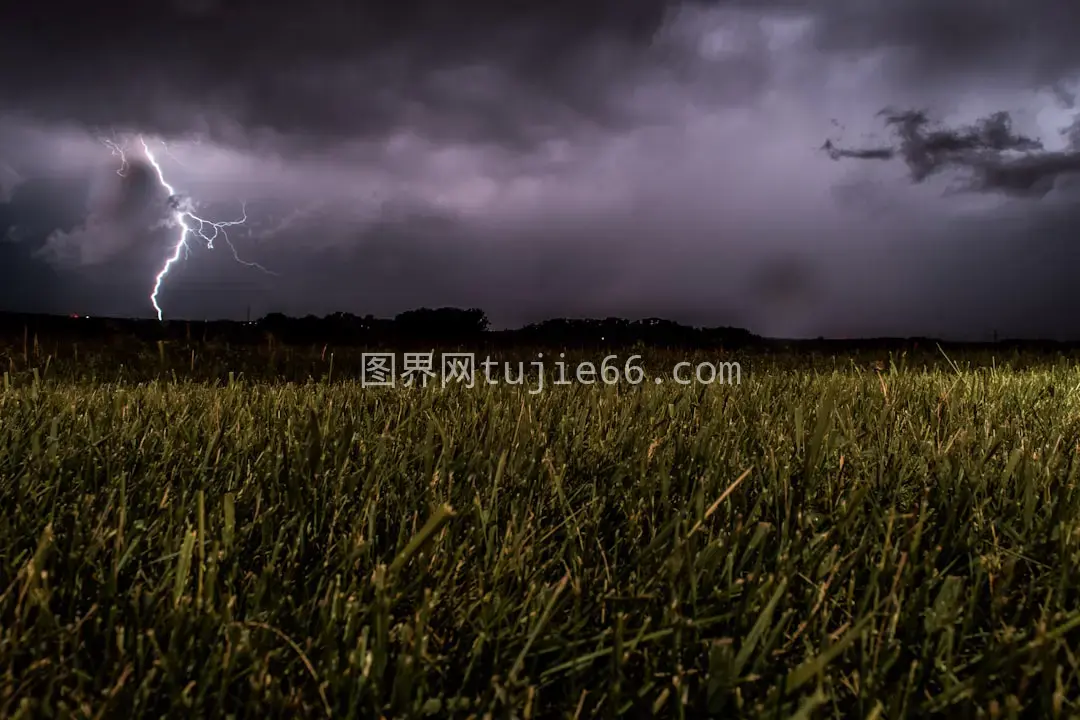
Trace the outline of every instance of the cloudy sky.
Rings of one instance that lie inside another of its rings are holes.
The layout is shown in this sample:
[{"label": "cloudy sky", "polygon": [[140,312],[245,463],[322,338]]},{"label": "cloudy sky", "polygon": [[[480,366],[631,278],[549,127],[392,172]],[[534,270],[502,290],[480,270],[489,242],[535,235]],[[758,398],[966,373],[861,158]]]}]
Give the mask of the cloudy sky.
[{"label": "cloudy sky", "polygon": [[[418,306],[481,306],[499,327],[555,316],[660,316],[695,324],[736,324],[764,334],[795,336],[922,335],[979,339],[999,335],[1080,337],[1080,192],[1079,171],[1080,5],[1052,0],[1005,4],[986,0],[549,0],[542,2],[403,0],[387,3],[262,0],[117,0],[105,6],[43,1],[22,5],[0,31],[0,309],[153,317],[153,280],[177,242],[174,206],[215,222],[248,218],[212,246],[193,236],[156,297],[167,318],[347,312],[387,315]],[[170,202],[140,139],[177,193]]]}]

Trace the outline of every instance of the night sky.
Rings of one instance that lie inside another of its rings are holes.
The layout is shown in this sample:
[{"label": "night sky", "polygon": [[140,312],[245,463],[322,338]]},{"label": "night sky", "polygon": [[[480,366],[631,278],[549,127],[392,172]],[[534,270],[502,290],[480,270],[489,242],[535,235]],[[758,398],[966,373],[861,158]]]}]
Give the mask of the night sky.
[{"label": "night sky", "polygon": [[[386,315],[421,306],[482,306],[497,328],[555,316],[659,316],[691,324],[740,325],[762,334],[793,336],[928,335],[964,340],[1006,336],[1080,338],[1080,106],[1080,4],[1056,0],[865,0],[664,2],[640,0],[305,2],[274,0],[138,0],[68,4],[41,1],[20,4],[0,31],[0,309],[152,317],[149,290],[176,237],[167,194],[139,150],[144,137],[171,184],[207,218],[230,221],[246,206],[249,222],[230,236],[241,259],[261,263],[274,276],[236,262],[227,244],[190,242],[190,254],[174,266],[159,295],[166,317],[207,318],[335,312]],[[127,169],[110,149],[109,142],[126,146]]]}]

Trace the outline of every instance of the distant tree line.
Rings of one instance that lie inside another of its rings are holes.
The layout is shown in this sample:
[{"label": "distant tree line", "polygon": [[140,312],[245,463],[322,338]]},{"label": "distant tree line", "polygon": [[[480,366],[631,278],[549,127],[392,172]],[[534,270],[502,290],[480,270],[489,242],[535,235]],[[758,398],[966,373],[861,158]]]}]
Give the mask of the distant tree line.
[{"label": "distant tree line", "polygon": [[674,349],[745,349],[831,353],[859,350],[923,351],[940,356],[942,348],[1008,348],[1059,352],[1067,348],[1080,349],[1080,343],[997,339],[993,342],[939,342],[931,338],[889,338],[784,340],[764,338],[737,327],[693,327],[658,318],[631,320],[612,317],[601,319],[551,319],[510,330],[492,330],[486,313],[480,308],[464,309],[447,307],[414,309],[386,319],[339,312],[324,316],[291,317],[275,312],[254,321],[214,321],[158,320],[0,313],[0,342],[10,345],[30,343],[36,337],[75,342],[125,339],[228,343],[239,345],[274,343],[289,345],[321,344],[348,347],[377,347],[408,351],[438,347],[495,348],[517,347],[578,349],[643,346]]},{"label": "distant tree line", "polygon": [[482,308],[445,308],[409,310],[389,319],[338,312],[325,316],[290,317],[276,312],[252,322],[226,321],[166,321],[11,314],[0,313],[0,334],[10,340],[27,333],[90,339],[105,336],[132,336],[147,340],[223,341],[239,344],[252,344],[270,341],[291,344],[327,343],[342,346],[392,345],[406,348],[412,345],[498,345],[577,348],[643,345],[662,347],[742,347],[762,340],[745,329],[725,327],[696,328],[657,318],[632,321],[620,318],[590,319],[552,319],[511,330],[491,330],[489,320]]}]

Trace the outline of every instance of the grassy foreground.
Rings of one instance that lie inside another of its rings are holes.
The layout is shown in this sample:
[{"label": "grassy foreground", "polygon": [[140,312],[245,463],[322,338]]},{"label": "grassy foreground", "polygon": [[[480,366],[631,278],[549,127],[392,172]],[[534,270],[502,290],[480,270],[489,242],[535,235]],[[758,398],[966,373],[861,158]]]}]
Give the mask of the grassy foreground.
[{"label": "grassy foreground", "polygon": [[0,712],[4,717],[270,717],[571,717],[614,716],[727,717],[1076,716],[1080,711],[1080,491],[1080,368],[809,372],[780,364],[745,370],[741,386],[568,386],[533,395],[516,388],[366,389],[353,382],[118,383],[19,379],[0,387]]}]

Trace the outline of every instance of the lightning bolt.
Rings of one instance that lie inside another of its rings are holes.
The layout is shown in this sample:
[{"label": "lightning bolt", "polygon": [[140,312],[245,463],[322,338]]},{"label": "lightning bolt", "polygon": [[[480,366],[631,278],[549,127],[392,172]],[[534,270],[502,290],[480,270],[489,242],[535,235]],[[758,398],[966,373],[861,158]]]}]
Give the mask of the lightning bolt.
[{"label": "lightning bolt", "polygon": [[106,146],[110,148],[111,154],[120,158],[120,167],[116,170],[116,174],[121,177],[126,177],[127,169],[129,167],[124,146],[118,142],[115,137],[112,139],[105,139],[102,141]]},{"label": "lightning bolt", "polygon": [[[168,193],[168,201],[172,211],[171,220],[180,230],[172,251],[155,277],[150,299],[159,320],[163,320],[163,311],[158,302],[158,296],[164,280],[182,254],[185,258],[190,251],[188,240],[191,235],[205,241],[208,249],[214,249],[214,241],[220,238],[228,245],[236,262],[259,270],[269,275],[278,275],[258,263],[244,260],[239,255],[228,234],[228,228],[242,225],[247,221],[246,204],[242,204],[240,219],[228,221],[215,221],[196,215],[193,202],[188,198],[180,196],[166,178],[164,170],[144,137],[140,135],[138,140],[144,155],[154,170],[159,183]],[[124,178],[129,166],[125,146],[114,139],[102,142],[120,159],[120,166],[116,172]],[[167,155],[172,156],[167,144],[161,142]]]}]

